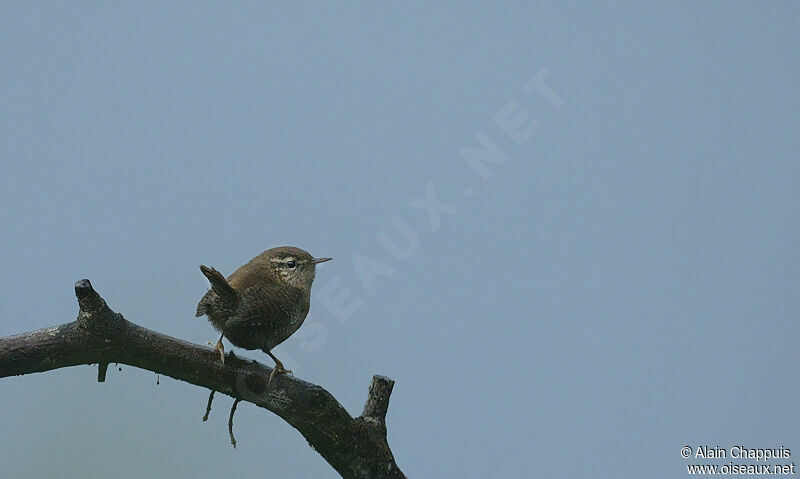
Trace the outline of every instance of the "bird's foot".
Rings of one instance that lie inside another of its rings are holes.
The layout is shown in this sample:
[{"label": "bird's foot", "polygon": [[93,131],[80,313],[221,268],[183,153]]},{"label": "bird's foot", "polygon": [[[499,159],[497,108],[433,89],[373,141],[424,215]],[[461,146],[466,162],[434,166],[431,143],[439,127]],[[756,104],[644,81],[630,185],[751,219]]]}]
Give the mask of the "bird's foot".
[{"label": "bird's foot", "polygon": [[269,376],[268,383],[267,387],[269,387],[273,378],[276,374],[288,374],[293,375],[292,371],[284,368],[282,364],[278,363],[272,370]]},{"label": "bird's foot", "polygon": [[267,349],[263,350],[272,358],[275,363],[275,366],[271,372],[268,381],[267,387],[268,389],[273,378],[276,374],[291,374],[293,375],[292,371],[285,368],[280,360],[273,354]]},{"label": "bird's foot", "polygon": [[225,362],[225,355],[224,346],[222,342],[222,336],[215,345],[211,342],[207,341],[206,345],[213,345],[214,350],[219,352],[220,358],[222,363],[224,364]]}]

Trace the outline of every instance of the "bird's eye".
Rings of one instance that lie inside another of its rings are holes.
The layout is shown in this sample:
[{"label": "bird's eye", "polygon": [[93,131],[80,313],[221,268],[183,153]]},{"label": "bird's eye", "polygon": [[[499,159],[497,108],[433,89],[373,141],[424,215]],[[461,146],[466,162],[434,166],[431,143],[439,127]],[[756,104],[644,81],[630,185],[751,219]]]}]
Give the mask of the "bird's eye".
[{"label": "bird's eye", "polygon": [[296,267],[296,262],[293,260],[291,260],[285,263],[288,268],[292,268],[292,269]]}]

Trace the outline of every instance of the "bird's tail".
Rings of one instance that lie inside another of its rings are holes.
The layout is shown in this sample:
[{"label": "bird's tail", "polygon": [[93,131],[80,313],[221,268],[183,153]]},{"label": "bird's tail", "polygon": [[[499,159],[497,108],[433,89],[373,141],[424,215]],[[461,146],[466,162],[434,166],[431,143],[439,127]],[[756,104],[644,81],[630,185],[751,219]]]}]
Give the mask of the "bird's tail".
[{"label": "bird's tail", "polygon": [[216,296],[223,303],[230,305],[235,304],[237,296],[236,290],[230,285],[222,274],[214,268],[201,265],[199,270],[204,274],[211,284],[212,290],[207,293],[197,306],[196,315],[198,317],[208,313],[208,307],[212,300],[212,294]]}]

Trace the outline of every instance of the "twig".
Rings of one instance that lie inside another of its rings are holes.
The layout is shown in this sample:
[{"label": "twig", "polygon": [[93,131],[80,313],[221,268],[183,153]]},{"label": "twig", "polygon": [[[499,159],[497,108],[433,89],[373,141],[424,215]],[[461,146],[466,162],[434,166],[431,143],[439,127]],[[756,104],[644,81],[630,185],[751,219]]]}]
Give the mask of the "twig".
[{"label": "twig", "polygon": [[98,364],[98,377],[97,381],[101,383],[105,382],[108,368],[109,366],[108,362],[102,362]]},{"label": "twig", "polygon": [[212,389],[209,395],[206,408],[205,414],[202,419],[203,422],[206,422],[208,420],[212,405],[213,399],[214,399],[214,395],[216,391]]},{"label": "twig", "polygon": [[232,446],[236,448],[237,443],[233,431],[233,420],[238,403],[242,400],[237,398],[234,401],[231,408],[229,417],[228,426],[229,433]]}]

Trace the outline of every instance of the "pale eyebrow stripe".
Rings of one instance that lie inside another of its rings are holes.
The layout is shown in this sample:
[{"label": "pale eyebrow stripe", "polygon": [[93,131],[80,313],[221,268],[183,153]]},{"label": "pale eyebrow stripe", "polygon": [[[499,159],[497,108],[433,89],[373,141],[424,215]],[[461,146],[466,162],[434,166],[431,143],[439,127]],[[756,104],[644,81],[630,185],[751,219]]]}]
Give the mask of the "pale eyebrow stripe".
[{"label": "pale eyebrow stripe", "polygon": [[289,256],[291,257],[281,258],[271,258],[270,260],[271,262],[280,263],[287,263],[290,261],[297,261],[296,258]]}]

